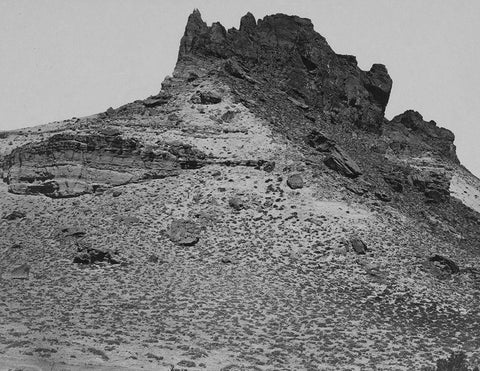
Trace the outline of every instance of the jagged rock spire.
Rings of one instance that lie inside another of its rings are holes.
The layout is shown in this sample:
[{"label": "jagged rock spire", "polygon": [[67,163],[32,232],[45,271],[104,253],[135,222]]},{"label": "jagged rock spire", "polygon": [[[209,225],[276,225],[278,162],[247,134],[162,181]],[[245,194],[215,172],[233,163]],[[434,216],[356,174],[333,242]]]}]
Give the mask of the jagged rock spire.
[{"label": "jagged rock spire", "polygon": [[344,117],[337,119],[351,122],[368,130],[379,131],[384,119],[384,112],[390,96],[392,81],[385,67],[375,63],[369,71],[363,71],[359,68],[355,57],[336,54],[321,35],[316,32],[310,19],[282,14],[277,14],[266,16],[257,22],[253,14],[248,13],[241,18],[239,31],[233,28],[227,31],[219,22],[209,27],[202,19],[199,11],[195,10],[189,17],[180,46],[179,62],[185,57],[212,58],[219,60],[234,57],[250,68],[259,68],[272,76],[267,77],[271,81],[279,79],[279,88],[286,91],[291,97],[309,106],[313,106],[328,112],[344,112]]},{"label": "jagged rock spire", "polygon": [[240,26],[239,30],[242,32],[246,32],[248,33],[252,31],[256,26],[256,20],[252,13],[248,12],[247,13],[247,14],[242,17],[240,22]]}]

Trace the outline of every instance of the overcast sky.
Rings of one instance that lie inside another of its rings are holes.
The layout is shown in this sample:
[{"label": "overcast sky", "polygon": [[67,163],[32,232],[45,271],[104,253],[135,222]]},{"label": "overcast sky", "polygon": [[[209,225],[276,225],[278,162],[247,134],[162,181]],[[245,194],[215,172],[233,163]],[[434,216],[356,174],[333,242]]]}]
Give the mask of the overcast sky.
[{"label": "overcast sky", "polygon": [[361,68],[368,70],[373,63],[385,63],[395,83],[386,115],[389,119],[409,108],[419,111],[424,117],[454,131],[460,160],[473,172],[480,176],[480,101],[480,1],[472,0],[272,0],[268,1],[250,0],[235,1],[217,0],[0,0],[0,130],[18,128],[97,113],[158,92],[163,78],[172,72],[187,18],[194,8],[199,8],[205,21],[209,24],[218,20],[227,28],[239,26],[240,17],[249,11],[258,18],[280,12],[311,18],[317,32],[323,35],[337,53],[356,55]]}]

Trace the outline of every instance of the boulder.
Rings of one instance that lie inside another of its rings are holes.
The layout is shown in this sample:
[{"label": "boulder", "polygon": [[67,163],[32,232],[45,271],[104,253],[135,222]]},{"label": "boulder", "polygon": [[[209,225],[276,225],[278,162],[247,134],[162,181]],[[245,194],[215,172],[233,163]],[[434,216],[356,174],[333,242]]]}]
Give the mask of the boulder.
[{"label": "boulder", "polygon": [[5,278],[18,279],[27,279],[30,277],[30,273],[31,269],[30,265],[26,263],[22,263],[13,267],[5,276]]},{"label": "boulder", "polygon": [[393,191],[400,193],[403,192],[404,187],[403,186],[403,182],[401,176],[394,175],[392,174],[393,175],[388,175],[384,176],[384,179],[387,184],[391,187]]},{"label": "boulder", "polygon": [[429,261],[433,263],[439,268],[443,271],[450,274],[455,274],[460,272],[460,270],[457,264],[453,261],[452,260],[440,255],[435,255],[431,257],[430,256]]},{"label": "boulder", "polygon": [[198,226],[193,222],[189,220],[174,219],[171,223],[168,233],[170,240],[176,244],[182,246],[192,246],[198,243],[200,238],[200,230]]},{"label": "boulder", "polygon": [[217,104],[221,102],[222,100],[221,96],[218,93],[209,91],[202,91],[194,94],[190,99],[192,103],[199,104],[208,105]]},{"label": "boulder", "polygon": [[287,184],[290,188],[294,190],[296,189],[300,189],[304,187],[304,182],[302,176],[299,174],[291,174],[287,179]]},{"label": "boulder", "polygon": [[230,207],[237,211],[241,211],[240,210],[245,208],[245,204],[243,200],[239,197],[238,197],[234,196],[236,197],[231,197],[228,202]]},{"label": "boulder", "polygon": [[389,202],[393,199],[389,195],[382,192],[375,192],[375,197],[381,201],[385,202]]},{"label": "boulder", "polygon": [[335,147],[335,143],[334,141],[330,139],[321,132],[317,130],[312,130],[308,135],[305,140],[307,144],[308,145],[316,150],[320,152],[327,152],[334,148]]},{"label": "boulder", "polygon": [[77,226],[65,226],[60,228],[61,231],[64,237],[69,237],[80,238],[85,236],[86,235],[86,231],[82,228]]},{"label": "boulder", "polygon": [[121,262],[116,258],[115,258],[112,252],[106,249],[89,247],[87,248],[80,248],[76,255],[74,256],[73,263],[82,264],[92,264],[100,262],[106,262],[112,264],[118,264]]},{"label": "boulder", "polygon": [[231,58],[226,61],[225,60],[224,67],[225,71],[231,75],[238,78],[245,79],[246,75],[246,72],[236,59],[232,58]]},{"label": "boulder", "polygon": [[13,220],[25,218],[26,214],[25,212],[16,210],[11,213],[6,215],[1,219],[4,219],[9,221],[13,221]]},{"label": "boulder", "polygon": [[338,146],[335,146],[331,151],[330,155],[324,160],[325,165],[331,169],[347,177],[351,178],[355,178],[362,174],[362,172],[360,168],[352,158],[342,149]]},{"label": "boulder", "polygon": [[366,245],[360,238],[356,237],[355,237],[350,240],[350,243],[352,247],[352,249],[358,254],[360,254],[365,255],[368,250]]},{"label": "boulder", "polygon": [[152,96],[144,100],[143,103],[145,106],[150,108],[155,107],[166,104],[172,98],[171,94],[161,91],[160,93],[155,96]]}]

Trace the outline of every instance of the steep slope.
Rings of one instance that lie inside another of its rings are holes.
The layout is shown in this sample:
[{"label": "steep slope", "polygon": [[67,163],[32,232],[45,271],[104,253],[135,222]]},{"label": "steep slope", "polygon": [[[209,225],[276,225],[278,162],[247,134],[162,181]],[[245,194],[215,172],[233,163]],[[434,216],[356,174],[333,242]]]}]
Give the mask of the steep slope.
[{"label": "steep slope", "polygon": [[419,369],[454,350],[464,350],[473,363],[480,363],[479,280],[479,212],[480,181],[460,165],[455,153],[453,134],[410,110],[389,121],[383,115],[393,85],[385,67],[376,63],[368,72],[358,68],[354,57],[337,55],[307,19],[279,14],[256,21],[251,13],[242,18],[239,30],[226,30],[218,22],[208,27],[195,10],[187,23],[173,77],[166,78],[158,95],[98,114],[4,134],[0,140],[4,183],[0,187],[1,211],[0,359],[7,368],[22,364],[69,369],[137,369],[284,370]]}]

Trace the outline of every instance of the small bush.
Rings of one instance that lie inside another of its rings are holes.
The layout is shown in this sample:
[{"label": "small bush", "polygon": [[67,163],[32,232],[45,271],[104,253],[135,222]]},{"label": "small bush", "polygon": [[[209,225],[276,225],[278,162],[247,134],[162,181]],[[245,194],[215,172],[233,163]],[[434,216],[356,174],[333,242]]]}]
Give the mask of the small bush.
[{"label": "small bush", "polygon": [[480,371],[478,367],[470,368],[468,361],[464,352],[453,352],[448,359],[441,359],[437,360],[436,367],[427,368],[423,370],[436,371]]}]

